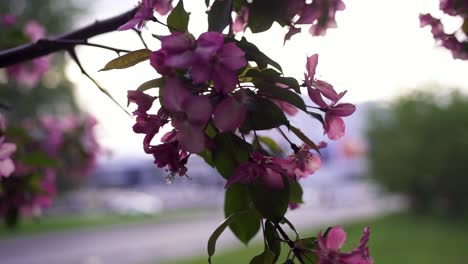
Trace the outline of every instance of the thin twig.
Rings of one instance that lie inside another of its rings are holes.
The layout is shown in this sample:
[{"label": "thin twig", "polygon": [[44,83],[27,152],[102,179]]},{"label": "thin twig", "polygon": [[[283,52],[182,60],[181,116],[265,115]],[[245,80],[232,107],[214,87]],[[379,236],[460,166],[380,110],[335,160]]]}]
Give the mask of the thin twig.
[{"label": "thin twig", "polygon": [[104,45],[94,43],[90,43],[86,40],[74,40],[64,39],[66,40],[58,39],[41,39],[37,42],[42,42],[54,44],[61,44],[68,45],[71,47],[77,46],[78,45],[82,45],[100,48],[110,50],[116,52],[119,56],[120,54],[121,53],[128,53],[131,51],[129,50],[115,48]]},{"label": "thin twig", "polygon": [[96,85],[100,91],[104,93],[107,96],[116,104],[128,115],[132,117],[130,113],[127,112],[125,108],[118,103],[108,91],[104,88],[87,72],[82,65],[78,57],[74,48],[72,48],[68,50],[68,52],[70,56],[77,65],[82,73],[84,75]]},{"label": "thin twig", "polygon": [[137,34],[143,45],[147,50],[148,48],[148,46],[144,39],[142,35],[142,32],[134,28],[133,31]]},{"label": "thin twig", "polygon": [[290,247],[294,254],[297,258],[301,264],[305,264],[305,262],[300,253],[300,251],[295,245],[293,241],[291,240],[290,239],[286,233],[281,227],[278,223],[275,223],[275,227],[280,233],[284,239],[288,241],[287,243],[289,247]]}]

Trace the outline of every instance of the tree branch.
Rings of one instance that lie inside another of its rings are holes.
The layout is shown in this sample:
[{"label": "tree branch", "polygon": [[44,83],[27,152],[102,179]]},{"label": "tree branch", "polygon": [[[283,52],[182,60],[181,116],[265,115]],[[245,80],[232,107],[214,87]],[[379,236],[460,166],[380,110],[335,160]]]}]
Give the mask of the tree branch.
[{"label": "tree branch", "polygon": [[49,41],[42,41],[40,40],[33,43],[27,44],[3,51],[0,51],[0,68],[9,66],[54,53],[60,51],[70,50],[71,43],[64,43],[68,40],[81,40],[85,41],[92,37],[117,30],[121,25],[132,19],[138,8],[133,9],[115,17],[100,21],[94,23],[77,30],[53,38],[49,38]]}]

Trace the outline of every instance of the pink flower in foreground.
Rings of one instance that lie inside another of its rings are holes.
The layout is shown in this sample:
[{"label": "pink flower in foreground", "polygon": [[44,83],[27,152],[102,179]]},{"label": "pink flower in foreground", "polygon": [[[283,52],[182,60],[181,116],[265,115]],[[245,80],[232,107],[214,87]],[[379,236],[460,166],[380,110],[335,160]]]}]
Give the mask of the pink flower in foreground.
[{"label": "pink flower in foreground", "polygon": [[168,75],[172,73],[175,69],[187,69],[191,66],[193,59],[193,50],[195,47],[195,41],[192,35],[185,33],[176,32],[172,34],[161,38],[161,49],[157,51],[152,53],[150,57],[150,62],[153,67],[162,75]]},{"label": "pink flower in foreground", "polygon": [[[345,117],[354,113],[356,109],[355,105],[348,103],[342,103],[338,104],[338,101],[347,93],[345,91],[338,94],[334,89],[332,85],[324,81],[315,79],[315,73],[318,62],[318,54],[315,54],[307,58],[306,68],[307,72],[305,74],[305,83],[308,89],[308,93],[311,100],[318,106],[321,111],[325,112],[325,118],[324,131],[331,140],[337,140],[344,136],[345,132],[345,125],[343,119],[340,117]],[[330,102],[328,105],[325,101],[323,97],[327,98]]]},{"label": "pink flower in foreground", "polygon": [[248,23],[249,12],[249,8],[246,6],[242,6],[238,13],[237,14],[235,19],[233,22],[233,24],[232,29],[234,34],[245,31],[246,28]]},{"label": "pink flower in foreground", "polygon": [[225,186],[226,189],[233,184],[237,183],[246,184],[251,184],[260,183],[264,184],[267,188],[272,189],[280,189],[284,188],[284,184],[282,176],[285,172],[283,168],[276,164],[272,158],[264,155],[258,152],[254,152],[251,157],[251,161],[245,162],[239,165],[234,171],[232,175],[228,180]]},{"label": "pink flower in foreground", "polygon": [[236,71],[246,65],[245,53],[232,42],[224,44],[224,38],[222,34],[217,32],[205,32],[197,40],[197,47],[195,50],[195,55],[193,64],[190,73],[194,83],[202,83],[209,80],[213,80],[215,89],[219,92],[226,94],[234,90],[237,83],[237,75]]},{"label": "pink flower in foreground", "polygon": [[173,112],[172,125],[177,129],[177,137],[184,150],[194,153],[197,153],[205,149],[205,136],[204,127],[211,117],[213,112],[213,108],[209,99],[207,96],[199,95],[191,95],[189,91],[179,79],[173,78],[168,78],[161,95],[164,108],[165,108]]},{"label": "pink flower in foreground", "polygon": [[319,156],[315,155],[310,152],[311,149],[308,145],[304,144],[297,150],[295,154],[291,155],[285,159],[279,158],[274,158],[275,162],[281,166],[282,168],[286,170],[288,175],[289,175],[295,179],[300,178],[304,178],[314,173],[321,168],[322,162]]},{"label": "pink flower in foreground", "polygon": [[180,145],[177,140],[177,132],[173,130],[167,133],[163,136],[161,140],[164,143],[150,148],[155,160],[154,163],[160,168],[166,167],[173,174],[177,174],[181,176],[185,175],[187,171],[186,165],[188,158],[188,153],[182,149]]},{"label": "pink flower in foreground", "polygon": [[137,28],[141,30],[146,23],[148,21],[152,19],[153,17],[154,8],[155,4],[158,0],[144,0],[139,3],[138,11],[137,11],[132,19],[123,25],[118,28],[118,30],[125,30],[132,29],[136,26]]},{"label": "pink flower in foreground", "polygon": [[245,105],[241,102],[234,96],[228,96],[217,105],[214,111],[213,122],[218,129],[222,131],[233,131],[241,126],[245,119],[247,115],[247,109]]},{"label": "pink flower in foreground", "polygon": [[154,1],[154,9],[161,15],[167,15],[173,8],[172,4],[172,0],[158,0]]},{"label": "pink flower in foreground", "polygon": [[136,115],[136,122],[133,127],[133,131],[138,134],[145,134],[145,137],[143,141],[143,147],[146,153],[151,153],[151,142],[154,137],[159,131],[161,127],[168,123],[168,116],[164,109],[159,110],[157,115],[151,114],[147,114],[147,112],[152,106],[152,104],[155,98],[140,91],[134,91],[130,90],[127,95],[129,102],[135,103],[138,105],[137,109],[133,113],[133,115]]},{"label": "pink flower in foreground", "polygon": [[318,264],[372,264],[373,262],[370,256],[368,246],[368,242],[370,234],[370,230],[368,226],[364,229],[364,233],[357,248],[355,248],[352,252],[348,253],[344,253],[340,252],[340,249],[343,245],[346,239],[346,234],[342,227],[338,226],[330,229],[330,230],[325,238],[322,234],[319,234],[318,239],[318,249],[317,247]]}]

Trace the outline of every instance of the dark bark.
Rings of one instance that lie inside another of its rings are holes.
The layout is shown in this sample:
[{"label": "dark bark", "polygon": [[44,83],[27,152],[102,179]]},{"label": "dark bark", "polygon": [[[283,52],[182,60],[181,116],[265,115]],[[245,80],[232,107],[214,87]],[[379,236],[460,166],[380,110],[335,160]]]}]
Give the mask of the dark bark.
[{"label": "dark bark", "polygon": [[92,24],[71,32],[55,37],[37,41],[33,43],[23,45],[6,50],[0,52],[0,68],[9,66],[60,51],[69,50],[75,46],[80,44],[67,43],[67,41],[79,41],[86,42],[90,38],[99,35],[117,30],[117,28],[131,19],[137,10],[136,8],[133,9],[122,14],[102,21],[97,21]]}]

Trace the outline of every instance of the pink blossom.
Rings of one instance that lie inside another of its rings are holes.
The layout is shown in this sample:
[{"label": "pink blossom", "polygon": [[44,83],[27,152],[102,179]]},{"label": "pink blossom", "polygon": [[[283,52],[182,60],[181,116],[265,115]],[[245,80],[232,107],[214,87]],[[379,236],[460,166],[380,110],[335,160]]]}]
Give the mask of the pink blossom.
[{"label": "pink blossom", "polygon": [[16,16],[12,14],[6,14],[0,17],[0,23],[7,27],[12,26],[16,23]]},{"label": "pink blossom", "polygon": [[[311,100],[318,106],[321,111],[325,112],[325,118],[324,131],[331,140],[337,140],[345,135],[345,125],[342,118],[350,115],[354,113],[356,109],[355,105],[347,103],[338,103],[347,91],[337,93],[334,89],[332,85],[324,81],[315,78],[316,67],[318,63],[318,54],[315,54],[307,58],[306,68],[307,72],[305,74],[305,83],[308,89],[308,93]],[[323,97],[324,97],[330,101],[330,103],[326,103]]]},{"label": "pink blossom", "polygon": [[139,116],[141,115],[145,115],[148,110],[152,107],[153,102],[155,98],[140,91],[133,90],[129,90],[127,93],[127,97],[129,101],[138,105],[138,109],[133,112],[133,115]]},{"label": "pink blossom", "polygon": [[41,57],[26,63],[18,64],[8,67],[7,70],[8,75],[26,87],[30,88],[37,84],[48,70],[49,70],[50,66],[50,62],[49,57]]},{"label": "pink blossom", "polygon": [[197,40],[197,47],[195,50],[195,55],[193,64],[190,73],[194,83],[202,83],[209,80],[213,80],[215,89],[219,92],[226,94],[232,91],[235,87],[237,83],[237,75],[236,71],[246,65],[245,53],[232,42],[224,44],[224,38],[222,34],[217,32],[205,32]]},{"label": "pink blossom", "polygon": [[155,146],[151,146],[151,152],[155,159],[155,164],[160,168],[167,167],[169,171],[173,174],[177,174],[181,176],[185,175],[187,171],[186,165],[188,158],[187,152],[183,150],[177,140],[177,132],[174,130],[167,133],[161,138],[162,144]]},{"label": "pink blossom", "polygon": [[153,102],[155,98],[140,91],[134,91],[130,90],[127,95],[129,102],[135,103],[138,105],[137,109],[133,113],[136,117],[136,122],[133,128],[133,132],[140,134],[145,134],[145,137],[143,141],[143,147],[146,153],[151,153],[150,144],[155,135],[158,133],[161,127],[168,123],[168,115],[165,109],[162,108],[159,110],[157,115],[151,114],[147,114],[147,112],[152,106]]},{"label": "pink blossom", "polygon": [[213,109],[210,101],[207,96],[197,95],[192,95],[181,81],[175,78],[168,78],[161,95],[164,108],[165,108],[173,112],[172,125],[178,130],[178,138],[183,148],[188,151],[194,153],[202,151],[205,147],[205,134],[203,129],[213,113]]},{"label": "pink blossom", "polygon": [[314,173],[321,168],[322,163],[320,158],[316,155],[311,153],[308,145],[304,144],[298,149],[291,155],[285,159],[279,158],[274,158],[274,161],[287,172],[287,173],[292,179],[304,178]]},{"label": "pink blossom", "polygon": [[193,50],[195,47],[195,41],[192,35],[185,33],[176,32],[172,34],[161,38],[161,49],[157,51],[152,53],[150,57],[150,62],[153,67],[162,75],[169,75],[176,69],[187,69],[191,66],[193,59]]},{"label": "pink blossom", "polygon": [[33,21],[29,21],[25,26],[23,30],[24,34],[32,41],[36,41],[44,37],[45,35],[45,30],[43,26],[41,25],[36,21],[32,20]]},{"label": "pink blossom", "polygon": [[288,1],[288,8],[287,13],[289,18],[294,19],[298,14],[299,18],[295,21],[291,21],[290,29],[285,38],[285,41],[290,39],[291,36],[299,32],[298,28],[296,28],[296,25],[311,25],[311,26],[308,32],[314,36],[321,36],[325,35],[328,28],[335,28],[336,24],[335,15],[337,11],[341,11],[345,9],[345,4],[340,0],[314,0],[311,4],[307,4],[302,0],[295,0],[291,1]]},{"label": "pink blossom", "polygon": [[144,0],[139,3],[139,7],[133,18],[129,21],[123,25],[118,28],[118,30],[126,30],[134,28],[135,26],[139,29],[141,30],[146,23],[148,21],[152,19],[155,5],[158,1],[159,0]]},{"label": "pink blossom", "polygon": [[290,26],[288,31],[284,38],[284,43],[285,45],[286,41],[290,40],[292,37],[293,36],[301,32],[301,28],[296,27],[294,26]]},{"label": "pink blossom", "polygon": [[12,143],[8,143],[4,142],[4,137],[0,137],[0,177],[8,177],[14,172],[15,168],[15,166],[11,158],[11,156],[16,150],[16,145]]},{"label": "pink blossom", "polygon": [[214,112],[213,122],[216,127],[222,131],[232,131],[240,127],[244,121],[247,115],[247,110],[246,106],[241,103],[235,96],[227,96],[222,102],[218,104]]},{"label": "pink blossom", "polygon": [[346,239],[346,234],[342,227],[338,226],[330,229],[326,237],[319,233],[318,240],[318,249],[317,247],[318,264],[372,264],[373,262],[370,256],[369,251],[367,244],[369,239],[370,234],[370,230],[367,226],[364,230],[364,233],[357,248],[355,248],[352,252],[348,253],[344,253],[340,252],[340,249],[343,245]]},{"label": "pink blossom", "polygon": [[284,169],[280,165],[276,164],[273,158],[265,156],[258,152],[254,152],[252,156],[250,161],[240,164],[234,171],[232,175],[228,180],[225,186],[226,189],[233,184],[237,183],[246,184],[254,184],[259,183],[264,184],[267,188],[272,189],[280,189],[284,188],[284,184],[283,180],[282,175],[286,173]]},{"label": "pink blossom", "polygon": [[232,29],[234,34],[241,32],[244,32],[248,24],[249,10],[250,9],[246,6],[242,6],[238,12],[234,21],[233,20],[233,24]]},{"label": "pink blossom", "polygon": [[154,9],[161,15],[167,15],[173,8],[172,4],[172,0],[155,0],[154,3]]},{"label": "pink blossom", "polygon": [[40,184],[41,192],[41,193],[34,197],[33,201],[33,205],[42,208],[46,208],[51,206],[53,202],[53,198],[56,194],[57,193],[56,186],[56,177],[55,170],[51,169],[47,169],[45,173],[44,178]]}]

